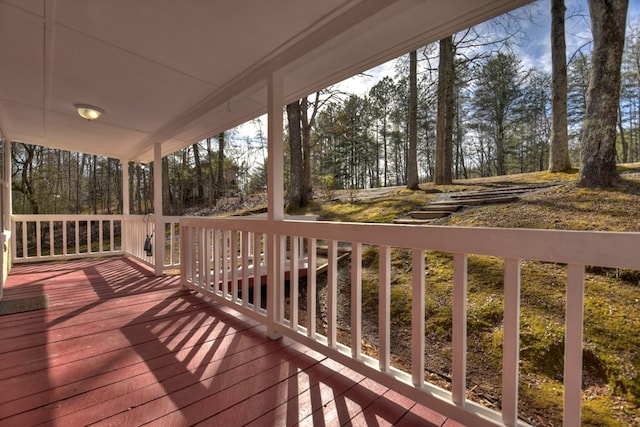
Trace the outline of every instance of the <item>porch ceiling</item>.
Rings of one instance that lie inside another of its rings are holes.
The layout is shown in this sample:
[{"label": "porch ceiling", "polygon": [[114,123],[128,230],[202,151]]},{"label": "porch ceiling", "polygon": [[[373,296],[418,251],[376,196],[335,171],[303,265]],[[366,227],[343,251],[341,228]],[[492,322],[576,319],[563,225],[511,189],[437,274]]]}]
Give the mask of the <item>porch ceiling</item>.
[{"label": "porch ceiling", "polygon": [[[282,72],[285,103],[339,81],[415,48],[524,4],[528,0],[401,0],[397,1],[381,0],[136,0],[0,0],[0,127],[7,139],[123,159],[147,162],[153,160],[153,145],[161,142],[164,155],[265,113],[267,109],[266,79],[272,71]],[[106,110],[103,117],[91,123],[79,118],[73,108],[76,103],[94,104]]]}]

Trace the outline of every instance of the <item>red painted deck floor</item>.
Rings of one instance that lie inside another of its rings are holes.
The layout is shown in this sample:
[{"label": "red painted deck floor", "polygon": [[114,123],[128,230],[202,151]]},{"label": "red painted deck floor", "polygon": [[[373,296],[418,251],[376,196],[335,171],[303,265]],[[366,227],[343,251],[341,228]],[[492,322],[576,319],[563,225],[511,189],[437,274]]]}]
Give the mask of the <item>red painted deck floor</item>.
[{"label": "red painted deck floor", "polygon": [[320,425],[326,426],[349,425],[452,426],[457,424],[400,395],[289,339],[271,340],[265,336],[265,329],[256,322],[180,289],[177,276],[155,277],[139,264],[124,258],[15,266],[5,286],[4,300],[46,294],[50,300],[49,309],[16,314],[0,316],[0,425],[25,426],[42,424],[63,426],[98,425],[129,426],[147,424],[169,426],[193,425],[222,426],[250,425],[261,426]]}]

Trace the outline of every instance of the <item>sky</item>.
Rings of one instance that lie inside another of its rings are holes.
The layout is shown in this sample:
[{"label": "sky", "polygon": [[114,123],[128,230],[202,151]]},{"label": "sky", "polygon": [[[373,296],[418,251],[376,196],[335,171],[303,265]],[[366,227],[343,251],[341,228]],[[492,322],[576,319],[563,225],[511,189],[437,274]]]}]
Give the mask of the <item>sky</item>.
[{"label": "sky", "polygon": [[[538,0],[525,7],[529,19],[522,19],[520,23],[522,30],[522,40],[514,49],[520,58],[525,69],[534,67],[549,72],[551,71],[550,44],[550,0]],[[565,17],[565,26],[567,50],[567,57],[569,57],[580,48],[589,43],[591,36],[589,14],[586,0],[565,0],[567,11]],[[344,91],[361,95],[367,94],[372,87],[384,76],[393,76],[395,72],[395,59],[342,82],[336,85]],[[640,0],[629,0],[629,5],[627,21],[636,23],[640,26]],[[524,18],[526,13],[523,9],[516,13]]]},{"label": "sky", "polygon": [[[516,14],[531,19],[522,19],[520,23],[522,30],[522,41],[514,48],[522,62],[523,68],[528,69],[534,67],[550,72],[551,68],[550,47],[550,0],[537,0],[529,5],[526,14],[522,11]],[[568,59],[578,49],[589,43],[591,34],[587,0],[565,0],[567,11],[565,18],[565,28]],[[381,79],[385,76],[395,76],[395,59],[337,84],[333,86],[344,92],[364,96]],[[255,123],[250,122],[238,127],[236,138],[255,140],[257,131]],[[632,22],[640,27],[640,0],[629,0],[629,7],[627,17],[627,22]],[[266,137],[266,117],[262,117],[262,132]],[[254,159],[250,163],[254,165],[260,162]]]}]

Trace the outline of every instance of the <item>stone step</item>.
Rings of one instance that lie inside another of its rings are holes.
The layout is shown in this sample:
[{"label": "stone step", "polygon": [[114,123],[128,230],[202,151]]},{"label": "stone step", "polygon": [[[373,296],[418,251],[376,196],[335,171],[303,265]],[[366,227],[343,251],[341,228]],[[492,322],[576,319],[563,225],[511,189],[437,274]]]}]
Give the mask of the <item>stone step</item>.
[{"label": "stone step", "polygon": [[541,183],[543,184],[516,186],[499,188],[466,192],[462,192],[449,196],[453,199],[470,198],[475,198],[489,196],[514,195],[519,194],[528,193],[547,188],[563,185],[562,183]]},{"label": "stone step", "polygon": [[472,206],[479,205],[509,203],[517,201],[521,198],[518,196],[502,196],[500,197],[474,198],[461,200],[460,201],[464,205],[470,205]]},{"label": "stone step", "polygon": [[440,211],[425,211],[422,210],[418,211],[414,211],[410,212],[410,216],[414,219],[434,219],[446,217],[451,215],[451,211],[444,210]]},{"label": "stone step", "polygon": [[464,206],[464,201],[442,200],[440,201],[436,201],[432,202],[428,205],[431,209],[440,210],[447,210],[454,209],[461,210]]},{"label": "stone step", "polygon": [[455,212],[459,210],[463,207],[462,204],[455,202],[457,203],[451,204],[426,205],[418,208],[419,211],[427,211],[431,212],[432,211],[441,212],[445,211],[450,212]]},{"label": "stone step", "polygon": [[431,220],[424,220],[408,218],[401,218],[397,219],[394,219],[393,222],[394,224],[413,225],[422,225],[429,224],[433,221]]},{"label": "stone step", "polygon": [[521,190],[495,191],[477,192],[473,192],[457,194],[454,194],[450,196],[451,199],[458,200],[470,198],[474,198],[495,197],[513,195],[522,194],[532,192],[532,190],[527,190],[523,189]]}]

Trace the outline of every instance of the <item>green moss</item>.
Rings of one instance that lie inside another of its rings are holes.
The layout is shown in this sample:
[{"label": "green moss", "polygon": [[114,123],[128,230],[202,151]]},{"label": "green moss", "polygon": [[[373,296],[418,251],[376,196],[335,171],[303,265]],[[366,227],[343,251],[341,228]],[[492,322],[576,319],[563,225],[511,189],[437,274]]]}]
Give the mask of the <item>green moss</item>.
[{"label": "green moss", "polygon": [[615,408],[617,406],[615,401],[609,396],[597,396],[584,401],[582,411],[582,426],[613,427],[625,427],[629,424],[616,420],[615,413],[620,409],[612,411],[611,407]]},{"label": "green moss", "polygon": [[408,326],[411,326],[411,305],[412,301],[411,290],[411,283],[404,283],[402,284],[391,286],[391,291],[390,314],[391,318]]},{"label": "green moss", "polygon": [[[588,383],[583,406],[583,425],[622,425],[614,420],[625,411],[637,411],[637,407],[621,409],[620,397],[635,405],[640,405],[640,347],[637,342],[640,331],[640,271],[587,268],[585,285],[583,366]],[[521,340],[521,404],[528,414],[536,414],[550,424],[559,425],[562,421],[562,406],[566,289],[566,266],[550,263],[522,261],[520,310]],[[640,231],[638,208],[640,201],[640,182],[627,180],[623,187],[601,190],[579,189],[572,185],[543,189],[512,204],[469,209],[455,214],[440,224],[449,225],[616,231]],[[468,259],[468,364],[485,376],[499,377],[502,361],[504,288],[504,260],[471,254]],[[310,209],[324,220],[342,221],[387,222],[424,204],[438,192],[477,190],[501,183],[570,181],[576,178],[577,170],[566,174],[537,173],[457,182],[450,186],[421,185],[422,192],[403,190],[383,199],[321,203]],[[425,326],[428,334],[446,342],[451,339],[453,299],[453,255],[441,252],[425,252]],[[391,253],[391,315],[395,324],[410,326],[412,299],[411,250],[394,248]],[[366,245],[363,249],[363,313],[376,319],[378,314],[378,283],[379,248]],[[450,347],[443,345],[442,352],[450,351]],[[594,383],[596,392],[589,394]]]},{"label": "green moss", "polygon": [[526,403],[527,407],[531,409],[528,412],[532,415],[537,415],[540,419],[534,421],[544,420],[547,425],[562,425],[563,403],[563,392],[564,388],[561,382],[554,380],[550,380],[543,377],[529,376],[520,382],[519,391],[520,400]]},{"label": "green moss", "polygon": [[377,198],[354,201],[333,201],[324,203],[314,207],[313,213],[318,214],[321,220],[345,222],[384,223],[389,223],[399,216],[406,214],[420,206],[425,205],[433,196],[429,195],[422,191],[413,191],[405,190],[391,196],[386,196],[383,198]]},{"label": "green moss", "polygon": [[373,270],[377,270],[379,265],[379,248],[376,246],[364,246],[362,253],[362,264],[363,268],[365,268]]}]

